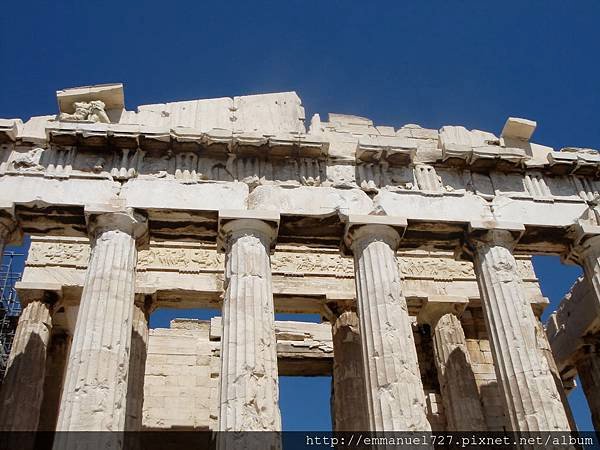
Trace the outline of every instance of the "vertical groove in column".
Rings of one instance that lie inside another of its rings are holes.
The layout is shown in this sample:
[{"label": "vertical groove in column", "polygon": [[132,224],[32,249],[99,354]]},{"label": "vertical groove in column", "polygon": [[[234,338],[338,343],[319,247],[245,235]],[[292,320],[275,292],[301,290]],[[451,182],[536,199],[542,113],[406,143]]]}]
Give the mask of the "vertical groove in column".
[{"label": "vertical groove in column", "polygon": [[369,426],[368,414],[364,409],[363,405],[367,404],[365,388],[364,372],[359,331],[358,317],[355,311],[344,311],[337,318],[332,327],[332,335],[334,351],[333,374],[333,387],[332,412],[334,427],[334,431],[367,431]]},{"label": "vertical groove in column", "polygon": [[477,386],[472,369],[472,363],[467,349],[465,335],[459,319],[454,313],[447,313],[442,315],[434,326],[433,337],[435,360],[445,413],[448,424],[448,431],[486,431],[487,429]]},{"label": "vertical groove in column", "polygon": [[142,427],[143,409],[145,368],[147,356],[148,338],[148,321],[144,305],[136,302],[134,307],[133,314],[130,357],[129,362],[129,367],[125,431],[141,431]]},{"label": "vertical groove in column", "polygon": [[591,413],[593,426],[596,432],[600,432],[600,352],[596,348],[579,358],[576,365],[577,370],[588,405]]},{"label": "vertical groove in column", "polygon": [[536,315],[536,333],[537,345],[547,362],[553,378],[567,417],[571,431],[577,431],[577,427],[567,396],[560,374],[560,372],[556,364],[548,338],[543,326],[538,317]]},{"label": "vertical groove in column", "polygon": [[46,354],[52,324],[49,305],[41,301],[33,300],[22,311],[15,334],[0,397],[0,431],[36,431],[38,426],[40,410],[42,402],[46,360]]},{"label": "vertical groove in column", "polygon": [[93,248],[87,272],[71,348],[57,428],[61,431],[123,431],[125,427],[128,375],[135,282],[134,278],[137,255],[135,239],[130,235],[120,230],[105,231],[98,236]]},{"label": "vertical groove in column", "polygon": [[250,229],[234,230],[228,240],[225,279],[226,290],[224,295],[223,316],[219,431],[280,431],[282,426],[278,402],[278,380],[274,313],[269,252],[269,237],[260,230]]},{"label": "vertical groove in column", "polygon": [[372,431],[427,431],[431,429],[426,417],[425,397],[418,365],[416,349],[406,301],[402,294],[401,280],[393,250],[385,239],[367,235],[355,241],[353,247],[356,275],[356,284],[361,330],[361,336],[367,388],[367,397],[372,406],[370,410],[370,427]]},{"label": "vertical groove in column", "polygon": [[535,333],[535,317],[518,276],[516,262],[509,248],[502,243],[511,238],[503,235],[496,235],[488,241],[475,241],[475,266],[482,299],[482,305],[494,358],[496,374],[504,403],[506,416],[513,431],[562,431],[570,429],[567,418],[548,364],[537,345]]}]

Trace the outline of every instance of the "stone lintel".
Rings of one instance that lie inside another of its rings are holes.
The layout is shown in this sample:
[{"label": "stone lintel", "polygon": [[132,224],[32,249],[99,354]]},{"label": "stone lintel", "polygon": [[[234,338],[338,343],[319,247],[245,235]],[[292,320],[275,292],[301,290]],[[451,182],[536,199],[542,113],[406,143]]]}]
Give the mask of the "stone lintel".
[{"label": "stone lintel", "polygon": [[[275,321],[275,330],[277,345],[277,353],[279,376],[316,376],[331,375],[333,362],[333,348],[331,323],[314,323],[287,321]],[[210,341],[217,342],[221,341],[222,335],[222,318],[218,316],[210,319],[209,336]],[[183,323],[176,319],[171,322],[170,328],[194,328],[206,321],[191,321],[185,318]]]},{"label": "stone lintel", "polygon": [[537,125],[536,121],[531,120],[522,118],[509,117],[506,122],[501,133],[501,138],[517,139],[528,143],[535,130]]},{"label": "stone lintel", "polygon": [[102,101],[105,105],[107,109],[124,109],[124,92],[122,83],[115,83],[111,84],[104,84],[71,88],[60,90],[56,92],[56,94],[60,113],[75,113],[74,102],[88,102],[96,100]]},{"label": "stone lintel", "polygon": [[484,239],[495,238],[494,233],[500,231],[506,231],[510,233],[515,241],[518,241],[525,231],[525,226],[520,223],[500,221],[492,219],[493,220],[470,221],[469,226],[469,237],[472,239]]},{"label": "stone lintel", "polygon": [[247,227],[251,229],[256,228],[260,228],[269,235],[271,240],[270,247],[271,252],[274,251],[279,229],[280,213],[273,211],[245,210],[220,210],[218,220],[217,251],[223,253],[226,247],[226,237],[228,233],[236,229]]},{"label": "stone lintel", "polygon": [[450,313],[454,314],[458,317],[460,317],[468,305],[469,299],[465,297],[440,295],[438,296],[429,296],[425,301],[418,314],[417,319],[418,322],[428,324],[431,326],[435,326],[440,317],[446,314]]},{"label": "stone lintel", "polygon": [[346,222],[344,234],[340,249],[343,256],[352,256],[352,244],[357,238],[362,237],[364,233],[384,234],[395,243],[394,251],[395,251],[408,225],[407,219],[393,216],[369,215],[361,215],[351,214],[346,217]]}]

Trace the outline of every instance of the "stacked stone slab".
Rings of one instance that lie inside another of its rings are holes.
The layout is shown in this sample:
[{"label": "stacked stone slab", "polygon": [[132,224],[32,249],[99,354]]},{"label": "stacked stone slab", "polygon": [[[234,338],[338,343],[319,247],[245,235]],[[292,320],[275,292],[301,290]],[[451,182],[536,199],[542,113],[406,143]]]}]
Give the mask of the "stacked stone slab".
[{"label": "stacked stone slab", "polygon": [[[137,111],[126,111],[122,84],[66,89],[57,93],[59,114],[22,120],[0,119],[0,250],[26,232],[35,236],[20,290],[27,303],[1,397],[8,408],[17,402],[34,405],[27,415],[2,419],[4,429],[38,429],[41,411],[58,411],[56,429],[115,431],[105,448],[120,447],[124,430],[179,428],[233,430],[269,430],[273,439],[262,447],[278,448],[281,425],[277,390],[279,374],[333,374],[335,428],[366,426],[373,431],[467,429],[538,431],[570,430],[560,379],[586,369],[590,376],[582,378],[591,405],[596,405],[599,278],[600,228],[597,199],[600,156],[590,149],[566,148],[558,150],[531,142],[536,122],[510,117],[499,135],[457,126],[431,130],[414,125],[380,127],[361,117],[333,114],[325,122],[316,114],[306,128],[303,106],[295,92],[139,106]],[[545,304],[529,259],[533,254],[556,254],[583,266],[588,290],[571,330],[548,326],[556,366],[540,333],[538,319]],[[218,330],[175,330],[148,333],[148,316],[154,307],[220,308],[222,319]],[[322,327],[275,324],[275,311],[319,314],[328,324]],[[344,416],[346,391],[366,398],[365,417]],[[172,363],[194,380],[171,372],[166,352],[179,342],[198,347],[180,349]],[[64,378],[59,376],[61,339],[70,343]],[[166,421],[160,410],[169,402],[180,405],[181,415]],[[563,342],[576,342],[573,358],[560,348]],[[58,441],[55,448],[75,448],[77,441]],[[55,379],[61,391],[45,389]],[[354,388],[362,377],[363,392]]]}]

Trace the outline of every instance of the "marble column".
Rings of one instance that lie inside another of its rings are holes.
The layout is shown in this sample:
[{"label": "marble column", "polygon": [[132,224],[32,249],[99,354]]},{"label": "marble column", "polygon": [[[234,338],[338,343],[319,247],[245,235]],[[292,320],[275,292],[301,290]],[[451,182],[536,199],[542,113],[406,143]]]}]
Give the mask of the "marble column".
[{"label": "marble column", "polygon": [[[131,211],[121,211],[107,212],[101,211],[87,215],[92,249],[84,284],[67,367],[57,426],[57,431],[104,431],[121,432],[125,429],[129,365],[134,309],[135,272],[137,258],[137,247],[147,241],[147,224],[144,217]],[[77,435],[63,434],[54,445],[56,449],[78,448]],[[104,433],[111,441],[101,444],[108,448],[122,448],[122,433]],[[99,448],[101,443],[94,442]]]},{"label": "marble column", "polygon": [[596,432],[600,432],[600,344],[596,344],[585,348],[585,352],[577,359],[576,366],[577,371],[591,414],[593,426]]},{"label": "marble column", "polygon": [[64,330],[61,329],[53,331],[47,353],[45,377],[43,395],[43,400],[41,408],[38,430],[40,431],[53,432],[56,428],[57,421],[66,365],[70,348],[71,340],[71,336]]},{"label": "marble column", "polygon": [[538,347],[544,356],[547,362],[551,372],[562,403],[570,426],[570,431],[577,431],[577,427],[567,396],[560,374],[560,372],[556,364],[546,332],[538,316],[536,316],[536,334]]},{"label": "marble column", "polygon": [[522,284],[515,259],[512,253],[515,241],[510,231],[502,230],[491,230],[471,237],[470,242],[474,265],[482,301],[482,305],[489,336],[496,374],[506,416],[511,430],[520,432],[553,431],[566,431],[570,429],[567,416],[547,361],[538,347],[536,339],[536,319]]},{"label": "marble column", "polygon": [[364,373],[359,328],[359,322],[357,312],[347,309],[338,313],[332,326],[332,335],[334,352],[332,385],[333,389],[332,408],[333,431],[364,431],[369,430],[368,415],[364,408],[359,406],[367,403],[366,397]]},{"label": "marble column", "polygon": [[572,252],[569,258],[580,264],[583,268],[585,277],[590,281],[596,294],[595,309],[594,314],[600,316],[600,233],[600,226],[589,226],[585,224],[579,223],[575,225],[574,233],[576,240],[576,244],[572,247]]},{"label": "marble column", "polygon": [[[278,399],[279,395],[275,328],[270,259],[270,250],[276,236],[276,229],[272,223],[250,218],[233,219],[219,225],[219,233],[225,246],[225,289],[222,312],[221,364],[220,389],[219,432],[257,431],[278,432],[282,429]],[[225,433],[219,440],[219,448],[235,448],[246,449],[263,448],[267,450],[280,448],[280,439],[278,433],[263,433],[243,434]]]},{"label": "marble column", "polygon": [[51,317],[53,300],[51,295],[40,290],[37,296],[31,298],[21,297],[23,309],[16,330],[0,395],[0,431],[37,431],[40,412],[42,403],[47,351],[52,325]]},{"label": "marble column", "polygon": [[418,316],[419,322],[428,324],[432,329],[434,357],[447,424],[447,431],[486,431],[487,428],[478,389],[472,368],[472,362],[467,348],[465,334],[458,315],[462,313],[468,302],[467,299],[454,300],[450,298],[441,297],[438,301],[429,300],[422,308]]},{"label": "marble column", "polygon": [[149,316],[152,311],[154,303],[151,296],[147,296],[143,294],[136,294],[134,304],[132,328],[131,347],[129,362],[129,369],[126,414],[125,431],[141,431],[142,428],[143,410],[145,369],[147,356],[147,351],[149,334],[148,325]]},{"label": "marble column", "polygon": [[349,222],[346,230],[345,243],[354,255],[355,277],[363,361],[365,372],[367,402],[370,431],[427,431],[431,429],[426,416],[426,402],[419,369],[414,338],[406,301],[402,294],[403,288],[395,253],[400,241],[400,235],[392,225],[371,223],[388,219],[376,216],[362,216],[367,224]]}]

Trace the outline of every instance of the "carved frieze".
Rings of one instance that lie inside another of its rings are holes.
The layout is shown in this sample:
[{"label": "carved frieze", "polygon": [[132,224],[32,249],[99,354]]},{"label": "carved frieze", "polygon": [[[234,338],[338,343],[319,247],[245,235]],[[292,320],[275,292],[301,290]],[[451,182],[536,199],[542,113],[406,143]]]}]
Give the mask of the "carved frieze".
[{"label": "carved frieze", "polygon": [[[148,249],[139,252],[137,271],[172,271],[186,273],[221,273],[224,266],[224,256],[216,252],[213,246],[160,244],[156,243]],[[311,251],[289,247],[276,252],[271,259],[272,270],[274,274],[300,276],[304,275],[349,278],[354,276],[353,259],[341,257],[336,251]],[[472,263],[462,261],[456,261],[449,255],[436,256],[404,253],[397,256],[400,271],[406,279],[432,280],[437,281],[475,280]],[[43,239],[33,239],[27,263],[28,266],[57,266],[86,268],[90,253],[89,245],[84,241]],[[517,263],[517,270],[521,278],[526,281],[536,281],[531,260],[518,258]]]}]

